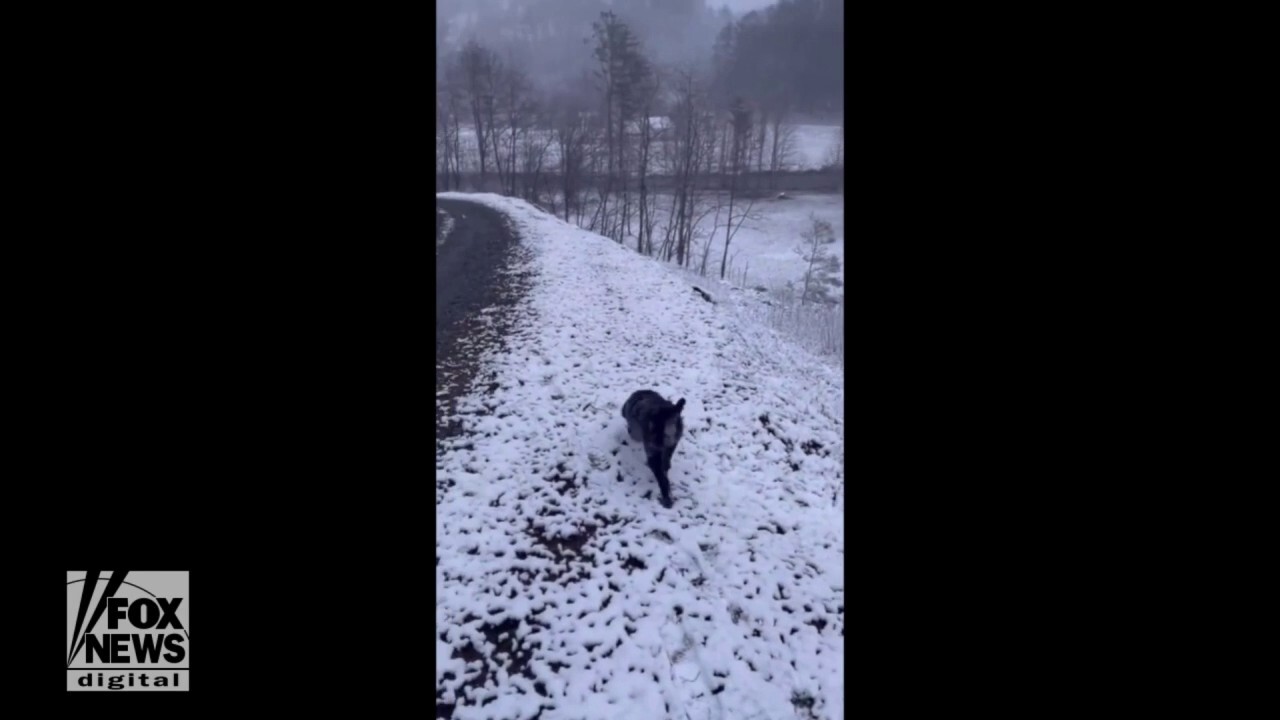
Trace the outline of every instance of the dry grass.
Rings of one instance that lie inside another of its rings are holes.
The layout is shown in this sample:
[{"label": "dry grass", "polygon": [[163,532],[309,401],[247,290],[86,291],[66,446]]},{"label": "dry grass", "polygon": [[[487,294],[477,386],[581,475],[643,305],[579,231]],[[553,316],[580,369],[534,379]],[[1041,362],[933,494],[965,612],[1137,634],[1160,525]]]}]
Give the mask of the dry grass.
[{"label": "dry grass", "polygon": [[763,306],[760,312],[764,323],[770,327],[796,340],[812,352],[837,358],[843,366],[844,359],[844,305],[800,304],[796,302],[780,302],[775,300],[771,305]]}]

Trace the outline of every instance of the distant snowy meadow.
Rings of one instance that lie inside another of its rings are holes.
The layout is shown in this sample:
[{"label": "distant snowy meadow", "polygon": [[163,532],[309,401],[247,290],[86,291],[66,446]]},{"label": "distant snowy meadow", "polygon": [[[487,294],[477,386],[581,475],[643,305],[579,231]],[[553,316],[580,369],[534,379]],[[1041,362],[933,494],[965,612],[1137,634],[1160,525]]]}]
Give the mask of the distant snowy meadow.
[{"label": "distant snowy meadow", "polygon": [[[791,137],[782,169],[789,171],[815,170],[825,168],[833,164],[841,146],[841,126],[798,124],[787,127]],[[561,160],[560,150],[553,131],[544,129],[529,129],[527,139],[522,138],[522,145],[545,147],[544,166],[549,171],[559,167]],[[480,168],[478,143],[474,127],[464,125],[458,132],[461,150],[463,172],[478,172]],[[649,159],[648,172],[656,174],[664,171],[663,160],[658,152],[654,152]],[[773,135],[770,128],[766,133],[766,145],[772,143]],[[489,170],[493,171],[491,154]],[[500,146],[499,151],[505,153],[505,149]],[[662,136],[658,135],[656,139],[660,141]]]}]

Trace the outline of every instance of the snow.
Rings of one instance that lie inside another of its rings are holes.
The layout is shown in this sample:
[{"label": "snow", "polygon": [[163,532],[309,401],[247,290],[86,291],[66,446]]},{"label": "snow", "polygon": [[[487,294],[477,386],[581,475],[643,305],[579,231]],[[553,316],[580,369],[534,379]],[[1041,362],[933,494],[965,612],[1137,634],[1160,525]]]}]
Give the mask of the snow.
[{"label": "snow", "polygon": [[[843,223],[844,215],[844,196],[832,194],[788,193],[788,200],[769,197],[752,201],[738,199],[734,209],[735,218],[746,209],[748,202],[753,202],[748,218],[734,234],[730,242],[727,278],[744,287],[762,286],[770,290],[784,286],[788,282],[801,283],[808,263],[796,251],[797,246],[807,244],[802,235],[811,228],[810,214],[832,224],[836,242],[824,246],[825,251],[839,259],[842,270],[845,264]],[[712,236],[708,262],[708,275],[719,276],[720,261],[723,255],[728,202],[726,193],[720,201],[724,209]],[[659,210],[658,235],[665,231],[667,212],[673,197],[665,193],[657,199]],[[695,267],[700,264],[705,234],[695,241]],[[709,215],[698,229],[709,228],[715,217]],[[836,290],[832,296],[841,296],[844,292]],[[844,281],[844,270],[837,276]]]},{"label": "snow", "polygon": [[[540,211],[524,201],[495,195],[446,193],[438,197],[478,201],[503,211],[521,238],[523,258],[512,272],[529,274],[531,288],[519,305],[506,345],[485,355],[477,389],[457,404],[465,434],[443,441],[437,456],[437,703],[456,704],[452,718],[573,719],[843,717],[843,382],[838,371],[751,319],[727,286],[698,280]],[[663,509],[641,449],[628,442],[619,407],[632,390],[653,388],[672,401],[686,397],[685,432],[671,467],[673,509]],[[694,283],[712,295],[712,304],[691,290]],[[815,700],[807,710],[792,701],[806,696]]]},{"label": "snow", "polygon": [[836,146],[841,144],[841,126],[799,124],[793,126],[794,130],[793,148],[791,160],[788,164],[789,169],[803,170],[820,169],[832,163]]},{"label": "snow", "polygon": [[[734,209],[735,223],[751,202],[748,217],[734,234],[730,246],[726,279],[741,287],[763,286],[767,291],[781,288],[789,282],[801,283],[808,264],[796,250],[798,246],[808,244],[802,234],[811,229],[810,214],[832,224],[835,242],[823,246],[824,251],[839,260],[842,271],[835,275],[843,282],[845,277],[844,227],[844,196],[837,194],[791,192],[785,200],[770,196],[753,200],[737,198]],[[720,193],[718,198],[710,193],[699,197],[698,223],[693,244],[691,268],[698,269],[709,234],[711,247],[708,253],[707,275],[718,278],[725,237],[725,226],[728,216],[728,193]],[[653,193],[655,213],[655,237],[661,239],[665,234],[674,197],[671,193]],[[588,221],[597,204],[594,197],[588,197],[584,223]],[[563,207],[563,194],[554,192],[551,198],[559,209]],[[626,246],[634,248],[637,240],[634,233],[627,235]],[[702,213],[702,208],[712,207],[718,201],[722,211]],[[837,288],[831,291],[833,297],[843,297],[843,289]]]},{"label": "snow", "polygon": [[441,210],[437,210],[437,221],[438,227],[436,245],[437,250],[447,239],[454,225],[454,220],[451,215]]}]

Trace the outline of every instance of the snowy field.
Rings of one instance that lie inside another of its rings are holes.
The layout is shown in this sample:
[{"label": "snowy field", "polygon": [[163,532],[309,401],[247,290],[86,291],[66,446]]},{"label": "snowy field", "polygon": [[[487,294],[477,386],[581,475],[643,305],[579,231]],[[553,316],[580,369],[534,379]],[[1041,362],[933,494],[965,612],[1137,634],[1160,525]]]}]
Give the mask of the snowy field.
[{"label": "snowy field", "polygon": [[[844,265],[844,199],[842,195],[822,194],[791,194],[790,199],[782,200],[771,197],[755,200],[748,218],[734,235],[730,243],[727,279],[742,287],[762,286],[772,291],[790,281],[801,283],[808,263],[796,252],[796,247],[805,242],[802,234],[811,226],[810,215],[831,222],[837,241],[825,247],[826,251],[839,259],[842,269]],[[708,264],[708,275],[719,276],[720,260],[723,254],[725,229],[719,226],[712,238]],[[743,209],[745,202],[739,200],[735,209],[735,215]]]},{"label": "snowy field", "polygon": [[[835,194],[809,193],[791,193],[786,200],[772,196],[753,200],[749,214],[730,242],[726,280],[745,288],[760,286],[771,292],[790,282],[801,284],[808,263],[795,249],[806,241],[802,236],[811,226],[810,214],[831,224],[836,242],[824,246],[824,251],[837,258],[842,269],[837,276],[843,283],[845,260],[844,237],[844,196]],[[725,225],[728,215],[728,195],[723,193],[718,200],[722,208],[720,214],[698,211],[701,221],[696,228],[691,269],[700,270],[703,252],[707,252],[707,276],[718,278],[725,240]],[[655,244],[664,235],[673,195],[660,193],[655,196],[656,212]],[[745,210],[749,201],[740,199],[735,202],[734,213],[735,219]],[[701,207],[706,207],[718,201],[713,195],[701,197]],[[589,196],[585,224],[596,204]],[[635,249],[636,241],[633,233],[625,241],[625,246]],[[562,207],[563,195],[556,192],[554,199],[558,207]],[[832,290],[832,297],[843,297],[843,289]],[[638,227],[633,217],[633,228]]]},{"label": "snowy field", "polygon": [[[450,439],[437,457],[437,716],[516,720],[841,718],[844,713],[843,381],[838,371],[753,320],[734,298],[747,294],[696,279],[508,197],[449,193],[439,197],[481,201],[508,214],[525,247],[521,268],[533,281],[504,349],[486,356],[477,390],[458,403],[466,434]],[[641,449],[629,443],[619,408],[630,392],[651,387],[670,399],[685,398],[685,434],[671,466],[673,509],[663,509]]]},{"label": "snowy field", "polygon": [[788,169],[797,170],[819,169],[826,166],[832,162],[834,151],[841,143],[841,126],[811,125],[795,125],[795,145],[792,162],[788,165]]},{"label": "snowy field", "polygon": [[[841,127],[836,125],[794,125],[793,147],[784,166],[785,170],[811,170],[820,169],[831,164],[840,141]],[[463,151],[463,170],[469,172],[479,171],[479,154],[474,127],[463,126],[458,133]],[[553,132],[545,130],[531,131],[531,136],[548,143],[544,164],[544,171],[558,167],[560,154]],[[650,163],[650,172],[663,172],[661,159],[657,144],[660,135],[655,138],[655,143]],[[503,149],[504,158],[507,151]]]}]

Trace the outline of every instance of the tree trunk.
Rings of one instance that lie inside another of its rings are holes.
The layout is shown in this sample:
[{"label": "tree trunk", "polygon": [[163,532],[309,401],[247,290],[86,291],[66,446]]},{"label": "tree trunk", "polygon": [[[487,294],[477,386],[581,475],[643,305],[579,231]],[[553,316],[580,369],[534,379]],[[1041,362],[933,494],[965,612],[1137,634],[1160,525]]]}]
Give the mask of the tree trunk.
[{"label": "tree trunk", "polygon": [[570,221],[570,200],[571,196],[570,173],[571,161],[570,157],[569,142],[566,142],[566,137],[562,134],[560,140],[561,174],[564,199],[564,218],[566,223]]},{"label": "tree trunk", "polygon": [[764,111],[761,111],[759,119],[759,129],[757,135],[757,173],[763,172],[763,163],[767,134],[767,122]]},{"label": "tree trunk", "polygon": [[476,135],[477,145],[479,150],[480,170],[480,178],[481,186],[483,189],[486,173],[487,157],[486,138],[482,116],[479,103],[479,98],[472,101],[473,109],[473,119]]},{"label": "tree trunk", "polygon": [[647,218],[647,210],[646,206],[647,198],[646,175],[649,147],[649,125],[646,117],[641,130],[641,148],[639,174],[639,228],[637,240],[637,251],[644,255],[645,241],[645,230]]},{"label": "tree trunk", "polygon": [[721,281],[725,278],[727,266],[727,259],[731,238],[731,232],[733,216],[733,209],[736,191],[736,174],[730,177],[730,183],[728,213],[728,221],[726,227],[726,234],[721,266],[720,275]]}]

